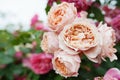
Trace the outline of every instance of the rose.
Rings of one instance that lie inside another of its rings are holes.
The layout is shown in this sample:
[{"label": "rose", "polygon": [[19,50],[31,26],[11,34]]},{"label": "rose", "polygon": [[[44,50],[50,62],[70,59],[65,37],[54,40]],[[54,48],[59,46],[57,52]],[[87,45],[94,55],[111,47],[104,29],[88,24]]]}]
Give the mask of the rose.
[{"label": "rose", "polygon": [[82,11],[82,10],[86,11],[92,3],[92,1],[90,0],[61,0],[61,2],[64,2],[75,3],[75,7],[76,7],[78,12]]},{"label": "rose", "polygon": [[48,13],[48,24],[50,28],[54,31],[60,32],[62,30],[65,25],[70,23],[73,22],[77,15],[77,11],[76,8],[75,8],[73,3],[68,3],[64,2],[58,5],[53,6]]},{"label": "rose", "polygon": [[84,18],[81,18],[77,19],[72,23],[68,25],[66,25],[59,35],[59,47],[64,50],[67,51],[72,50],[70,53],[72,54],[76,52],[73,52],[73,50],[77,52],[84,51],[96,46],[97,45],[99,41],[98,34],[99,34],[97,30],[97,29],[93,23],[91,23],[91,20]]},{"label": "rose", "polygon": [[112,19],[111,24],[114,30],[115,30],[117,41],[120,41],[120,15],[117,15],[116,17]]},{"label": "rose", "polygon": [[52,58],[53,56],[49,54],[41,53],[39,54],[31,54],[28,58],[23,60],[23,64],[24,66],[29,68],[34,72],[37,74],[45,74],[49,72],[52,68]]},{"label": "rose", "polygon": [[27,76],[19,76],[15,75],[15,79],[13,80],[26,80],[27,78]]},{"label": "rose", "polygon": [[112,68],[108,70],[105,74],[103,78],[101,77],[95,77],[94,80],[120,80],[120,70],[119,70],[116,68]]},{"label": "rose", "polygon": [[43,24],[44,23],[38,22],[34,25],[34,29],[37,30],[47,31],[51,31],[51,29]]},{"label": "rose", "polygon": [[31,22],[31,26],[35,25],[39,20],[38,19],[38,15],[36,14],[32,17]]},{"label": "rose", "polygon": [[41,47],[43,50],[44,51],[47,53],[53,53],[59,49],[58,39],[56,34],[52,32],[46,32],[45,34],[44,32],[43,38],[41,42]]},{"label": "rose", "polygon": [[61,76],[68,77],[77,76],[78,75],[78,71],[80,66],[80,62],[81,62],[79,55],[69,55],[67,52],[63,51],[57,51],[56,53],[55,51],[54,58],[52,60],[53,65],[53,69],[57,72],[55,73],[59,73]]},{"label": "rose", "polygon": [[112,68],[108,70],[105,74],[103,78],[105,80],[119,80],[120,78],[120,70],[119,70],[116,68]]},{"label": "rose", "polygon": [[[110,59],[110,61],[117,60],[117,56],[114,54],[116,51],[116,49],[114,47],[116,39],[115,37],[115,33],[113,29],[111,28],[113,27],[108,27],[107,24],[102,24],[100,23],[98,27],[98,30],[100,34],[99,35],[100,39],[99,37],[100,40],[98,41],[100,41],[97,46],[86,51],[84,51],[84,52],[88,58],[92,61],[96,63],[101,63],[101,59],[105,60],[106,57],[109,57]],[[94,54],[99,54],[95,56],[94,55]]]},{"label": "rose", "polygon": [[107,24],[102,24],[104,25],[99,25],[98,29],[102,36],[103,41],[101,42],[103,42],[102,45],[102,51],[100,56],[101,56],[103,60],[105,57],[109,57],[110,59],[110,61],[117,60],[117,57],[114,53],[118,52],[117,51],[114,47],[116,39],[115,34],[115,32],[112,27],[108,27]]},{"label": "rose", "polygon": [[24,54],[20,51],[17,51],[15,54],[15,58],[21,59],[23,55]]}]

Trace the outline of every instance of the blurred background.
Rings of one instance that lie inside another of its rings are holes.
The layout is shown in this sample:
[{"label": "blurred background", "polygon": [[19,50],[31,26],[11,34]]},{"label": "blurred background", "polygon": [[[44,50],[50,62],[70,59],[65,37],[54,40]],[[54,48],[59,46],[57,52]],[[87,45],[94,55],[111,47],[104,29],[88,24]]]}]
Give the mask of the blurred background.
[{"label": "blurred background", "polygon": [[[16,24],[20,23],[25,25],[27,27],[23,27],[24,29],[22,30],[28,30],[30,27],[30,21],[33,15],[37,14],[41,17],[38,17],[44,22],[46,22],[47,18],[46,20],[47,17],[46,16],[45,8],[47,4],[47,0],[9,0],[11,1],[7,0],[0,0],[0,15],[1,13],[0,18],[0,29],[3,29],[5,24],[12,23]],[[2,16],[3,15],[5,16]],[[5,18],[2,18],[3,17]]]}]

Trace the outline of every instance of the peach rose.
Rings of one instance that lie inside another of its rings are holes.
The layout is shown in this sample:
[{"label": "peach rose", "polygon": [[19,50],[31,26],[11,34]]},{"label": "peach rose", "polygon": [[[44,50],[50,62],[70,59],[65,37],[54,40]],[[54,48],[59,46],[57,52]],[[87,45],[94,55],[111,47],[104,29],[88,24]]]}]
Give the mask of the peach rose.
[{"label": "peach rose", "polygon": [[102,49],[101,58],[104,60],[105,57],[109,57],[110,59],[110,61],[117,60],[117,57],[114,53],[118,52],[117,51],[114,47],[116,39],[115,34],[115,32],[112,27],[108,27],[107,24],[102,24],[104,25],[99,25],[98,29],[99,31],[102,35],[103,42]]},{"label": "peach rose", "polygon": [[76,8],[75,8],[73,3],[70,3],[64,2],[58,5],[54,5],[50,10],[48,13],[48,24],[50,28],[54,31],[60,32],[66,24],[68,24],[72,22],[73,22],[77,15],[77,11]]},{"label": "peach rose", "polygon": [[[85,55],[92,61],[96,63],[101,63],[101,59],[105,60],[106,57],[110,58],[110,61],[117,60],[117,56],[113,53],[116,53],[117,50],[114,48],[115,42],[116,41],[114,29],[113,31],[112,27],[108,27],[107,24],[102,24],[100,23],[98,27],[98,30],[100,34],[99,37],[100,37],[99,40],[100,38],[99,42],[100,41],[98,45],[95,47],[86,51],[84,51]],[[95,55],[92,54],[99,54],[95,56]]]},{"label": "peach rose", "polygon": [[96,63],[101,63],[101,59],[100,55],[102,51],[103,39],[102,41],[102,36],[99,32],[98,36],[99,36],[98,44],[96,46],[85,51],[82,52],[87,56],[88,59]]},{"label": "peach rose", "polygon": [[52,61],[53,65],[53,69],[57,72],[55,73],[59,73],[61,76],[68,77],[77,76],[78,75],[78,71],[80,67],[80,63],[81,61],[79,55],[70,55],[66,52],[64,51],[57,51],[54,55],[54,57]]},{"label": "peach rose", "polygon": [[45,32],[43,36],[43,38],[41,42],[41,47],[44,52],[49,53],[53,53],[59,49],[58,38],[56,34],[52,32]]},{"label": "peach rose", "polygon": [[[64,50],[67,51],[68,51],[68,48],[77,52],[84,51],[94,47],[98,44],[99,38],[98,34],[99,34],[97,30],[97,29],[93,23],[91,23],[89,19],[84,18],[81,18],[77,19],[72,23],[68,25],[66,25],[59,35],[59,47]],[[66,48],[67,46],[67,50]],[[71,54],[73,54],[72,52]]]}]

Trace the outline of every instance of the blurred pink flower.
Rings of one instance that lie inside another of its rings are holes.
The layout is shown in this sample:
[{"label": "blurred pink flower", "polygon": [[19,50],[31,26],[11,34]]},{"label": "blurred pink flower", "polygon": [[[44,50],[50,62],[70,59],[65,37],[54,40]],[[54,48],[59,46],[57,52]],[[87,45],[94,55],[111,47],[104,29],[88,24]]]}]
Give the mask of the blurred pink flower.
[{"label": "blurred pink flower", "polygon": [[15,54],[15,57],[19,59],[22,58],[23,54],[21,51],[17,51]]},{"label": "blurred pink flower", "polygon": [[120,70],[119,70],[116,68],[112,68],[108,70],[105,74],[103,78],[103,80],[120,80]]},{"label": "blurred pink flower", "polygon": [[17,76],[16,75],[15,80],[26,80],[26,76]]},{"label": "blurred pink flower", "polygon": [[114,30],[115,30],[117,41],[120,41],[120,13],[119,15],[112,19],[111,24]]},{"label": "blurred pink flower", "polygon": [[61,2],[62,2],[75,3],[75,7],[76,7],[78,12],[82,11],[83,10],[87,10],[92,3],[92,1],[90,0],[61,0]]},{"label": "blurred pink flower", "polygon": [[37,74],[45,74],[49,72],[52,68],[52,58],[53,56],[49,54],[41,53],[39,54],[31,54],[28,59],[24,59],[23,61],[23,65],[26,67],[30,68],[31,70]]},{"label": "blurred pink flower", "polygon": [[54,4],[52,3],[58,0],[48,0],[48,3],[46,3],[50,6],[52,6]]},{"label": "blurred pink flower", "polygon": [[105,22],[109,25],[111,25],[111,21],[114,21],[112,19],[119,15],[120,13],[120,8],[114,8],[116,9],[109,8],[109,6],[108,5],[104,5],[101,9],[105,12]]},{"label": "blurred pink flower", "polygon": [[118,8],[112,9],[107,6],[109,5],[105,5],[105,7],[104,5],[102,9],[105,11],[105,16],[113,18],[120,14],[120,8]]},{"label": "blurred pink flower", "polygon": [[94,80],[120,80],[120,70],[119,70],[116,68],[112,68],[110,69],[105,73],[104,77],[95,77]]},{"label": "blurred pink flower", "polygon": [[33,40],[32,45],[34,49],[37,45],[37,42],[35,41],[34,42]]},{"label": "blurred pink flower", "polygon": [[50,31],[50,28],[46,26],[39,20],[38,21],[39,16],[36,14],[32,17],[31,22],[31,26],[36,30],[49,31]]},{"label": "blurred pink flower", "polygon": [[49,31],[50,31],[50,28],[46,26],[42,23],[41,22],[37,22],[34,26],[35,31],[36,30]]},{"label": "blurred pink flower", "polygon": [[5,63],[4,65],[3,63],[1,66],[0,64],[0,69],[2,69],[6,67]]},{"label": "blurred pink flower", "polygon": [[31,22],[31,26],[35,25],[38,21],[38,15],[36,14],[32,17]]}]

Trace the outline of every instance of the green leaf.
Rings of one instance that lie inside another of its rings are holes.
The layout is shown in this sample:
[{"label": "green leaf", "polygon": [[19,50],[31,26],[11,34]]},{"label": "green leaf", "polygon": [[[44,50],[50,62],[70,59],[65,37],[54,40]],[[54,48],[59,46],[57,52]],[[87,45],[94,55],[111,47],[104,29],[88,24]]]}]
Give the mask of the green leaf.
[{"label": "green leaf", "polygon": [[91,6],[88,10],[87,13],[88,11],[88,17],[94,19],[98,20],[99,21],[104,21],[104,16],[99,8]]},{"label": "green leaf", "polygon": [[65,78],[59,75],[58,75],[56,76],[55,76],[54,80],[63,80]]},{"label": "green leaf", "polygon": [[24,53],[30,53],[31,51],[31,49],[30,48],[20,47],[20,50]]},{"label": "green leaf", "polygon": [[116,6],[120,8],[120,0],[116,0],[117,2]]},{"label": "green leaf", "polygon": [[120,43],[118,43],[115,45],[115,49],[116,48],[118,53],[120,53]]},{"label": "green leaf", "polygon": [[45,9],[46,13],[47,15],[49,11],[51,7],[52,6],[47,5]]},{"label": "green leaf", "polygon": [[13,62],[14,61],[13,58],[2,53],[0,53],[0,64],[8,64]]},{"label": "green leaf", "polygon": [[11,48],[9,47],[7,48],[6,49],[5,54],[10,56],[14,56],[15,52],[15,50],[12,46]]},{"label": "green leaf", "polygon": [[97,2],[97,3],[101,4],[100,0],[96,0],[95,2]]},{"label": "green leaf", "polygon": [[11,69],[13,69],[13,74],[18,75],[22,73],[23,72],[23,68],[21,64],[16,64],[18,65],[13,64],[15,65],[11,66]]}]

